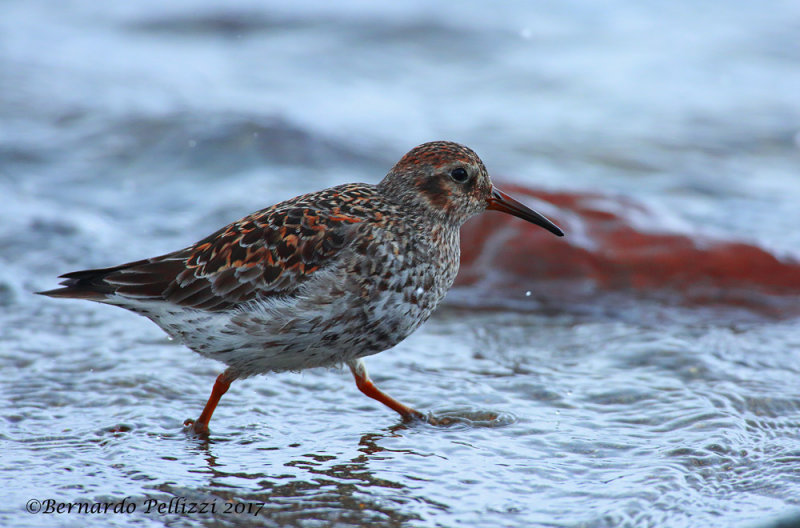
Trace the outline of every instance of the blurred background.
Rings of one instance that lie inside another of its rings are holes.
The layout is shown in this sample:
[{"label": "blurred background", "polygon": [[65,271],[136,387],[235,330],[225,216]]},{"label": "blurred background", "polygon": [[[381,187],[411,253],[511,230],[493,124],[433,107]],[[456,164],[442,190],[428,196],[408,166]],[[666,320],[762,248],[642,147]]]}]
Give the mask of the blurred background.
[{"label": "blurred background", "polygon": [[[195,356],[145,320],[109,307],[37,298],[31,292],[54,287],[58,274],[148,257],[183,247],[250,212],[304,192],[350,181],[377,183],[405,151],[422,142],[448,138],[478,151],[496,180],[514,188],[568,231],[564,244],[600,258],[615,249],[592,235],[592,218],[567,207],[570,197],[592,196],[597,208],[641,232],[701,240],[696,253],[723,241],[756,249],[788,279],[771,287],[798,293],[796,262],[800,240],[800,5],[797,1],[593,2],[300,2],[183,0],[122,2],[3,1],[0,19],[0,364],[4,374],[0,436],[6,446],[0,479],[11,494],[0,508],[3,525],[87,525],[87,518],[34,516],[23,511],[30,497],[80,500],[189,496],[204,500],[268,502],[260,517],[143,516],[88,519],[104,525],[273,525],[481,526],[760,526],[800,509],[800,337],[785,300],[768,317],[745,306],[687,306],[620,291],[595,299],[596,284],[588,285],[579,310],[539,277],[514,270],[500,290],[477,278],[501,272],[472,250],[468,277],[428,325],[394,350],[367,360],[374,378],[387,392],[415,406],[461,418],[455,427],[408,426],[358,394],[346,372],[326,370],[261,377],[236,384],[218,408],[209,443],[185,436],[180,423],[200,409],[221,366]],[[545,252],[533,243],[513,255],[527,263],[546,259],[555,238]],[[476,224],[470,233],[506,241],[491,224]]]}]

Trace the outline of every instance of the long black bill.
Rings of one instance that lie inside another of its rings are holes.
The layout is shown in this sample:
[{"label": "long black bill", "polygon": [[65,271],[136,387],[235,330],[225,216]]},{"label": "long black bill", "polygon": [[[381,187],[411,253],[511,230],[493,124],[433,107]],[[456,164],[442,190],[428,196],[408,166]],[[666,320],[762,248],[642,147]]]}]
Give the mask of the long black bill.
[{"label": "long black bill", "polygon": [[487,209],[491,210],[495,210],[507,213],[542,227],[547,230],[560,237],[565,235],[562,230],[547,218],[524,205],[498,189],[494,188],[492,192],[492,196],[487,200]]}]

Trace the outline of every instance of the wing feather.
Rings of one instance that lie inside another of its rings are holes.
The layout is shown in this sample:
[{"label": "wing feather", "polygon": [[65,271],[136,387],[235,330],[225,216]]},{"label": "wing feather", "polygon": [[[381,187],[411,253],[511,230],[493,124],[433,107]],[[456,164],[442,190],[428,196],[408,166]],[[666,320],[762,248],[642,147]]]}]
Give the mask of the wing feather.
[{"label": "wing feather", "polygon": [[143,300],[165,301],[182,306],[211,311],[223,310],[249,300],[274,296],[291,296],[316,273],[332,265],[341,251],[351,243],[360,223],[380,217],[380,213],[374,213],[375,187],[361,184],[350,184],[299,197],[255,213],[229,225],[191,246],[170,254],[104,269],[80,271],[64,275],[63,288],[42,293],[53,296],[86,298],[103,302],[124,304],[124,298]]}]

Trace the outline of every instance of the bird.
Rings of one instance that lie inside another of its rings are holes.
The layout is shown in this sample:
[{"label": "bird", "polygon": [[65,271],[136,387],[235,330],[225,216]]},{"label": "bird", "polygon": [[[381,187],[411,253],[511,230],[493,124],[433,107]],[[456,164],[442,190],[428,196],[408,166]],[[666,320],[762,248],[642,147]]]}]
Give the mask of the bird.
[{"label": "bird", "polygon": [[184,249],[112,267],[71,272],[60,276],[62,287],[36,293],[55,298],[82,299],[121,307],[151,320],[172,337],[200,355],[224,363],[227,367],[216,379],[210,396],[198,419],[184,421],[185,429],[208,436],[211,416],[233,381],[267,373],[348,365],[359,391],[398,412],[404,421],[434,421],[383,392],[370,379],[363,358],[390,349],[410,335],[431,316],[452,285],[460,265],[460,227],[470,218],[487,210],[505,212],[563,237],[563,231],[553,222],[496,188],[479,156],[468,147],[449,141],[434,141],[418,145],[402,157],[378,184],[349,183],[298,196],[245,216]]}]

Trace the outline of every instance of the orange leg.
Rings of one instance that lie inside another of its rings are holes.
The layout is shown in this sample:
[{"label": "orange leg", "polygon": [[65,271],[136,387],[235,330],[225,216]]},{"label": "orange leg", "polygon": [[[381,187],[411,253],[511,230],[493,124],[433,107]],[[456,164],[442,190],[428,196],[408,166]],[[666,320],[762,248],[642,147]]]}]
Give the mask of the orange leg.
[{"label": "orange leg", "polygon": [[189,419],[183,423],[187,426],[193,426],[194,431],[199,434],[207,435],[209,432],[208,424],[215,409],[221,397],[226,393],[229,388],[231,383],[236,378],[230,377],[225,371],[217,377],[211,394],[200,416],[196,421]]},{"label": "orange leg", "polygon": [[361,359],[356,359],[347,363],[353,373],[357,387],[363,394],[380,402],[398,413],[402,416],[404,421],[409,421],[415,419],[426,420],[425,416],[421,413],[412,408],[405,405],[379,390],[369,378],[365,365]]}]

